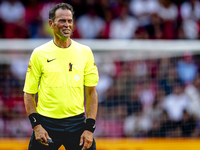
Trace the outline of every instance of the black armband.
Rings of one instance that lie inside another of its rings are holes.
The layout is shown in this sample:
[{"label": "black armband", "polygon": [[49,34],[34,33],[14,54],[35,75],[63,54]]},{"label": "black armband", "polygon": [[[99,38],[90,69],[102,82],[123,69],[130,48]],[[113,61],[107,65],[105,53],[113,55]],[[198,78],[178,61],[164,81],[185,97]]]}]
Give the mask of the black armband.
[{"label": "black armband", "polygon": [[33,113],[28,116],[28,117],[32,126],[33,129],[36,125],[42,124],[40,122],[40,121],[38,113]]},{"label": "black armband", "polygon": [[87,118],[89,119],[86,119],[86,123],[85,130],[91,131],[93,133],[94,132],[96,128],[95,124],[95,120],[91,118]]}]

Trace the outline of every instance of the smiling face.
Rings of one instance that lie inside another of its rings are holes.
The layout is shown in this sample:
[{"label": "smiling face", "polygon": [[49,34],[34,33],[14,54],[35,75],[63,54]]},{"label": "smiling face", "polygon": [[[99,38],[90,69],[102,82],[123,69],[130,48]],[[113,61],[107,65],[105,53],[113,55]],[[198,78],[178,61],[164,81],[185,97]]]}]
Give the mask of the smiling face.
[{"label": "smiling face", "polygon": [[64,40],[68,39],[71,35],[73,26],[73,16],[71,11],[67,9],[63,9],[59,8],[60,9],[57,9],[55,13],[55,17],[54,21],[50,19],[49,22],[50,27],[53,29],[54,34],[55,38],[60,38],[58,39]]}]

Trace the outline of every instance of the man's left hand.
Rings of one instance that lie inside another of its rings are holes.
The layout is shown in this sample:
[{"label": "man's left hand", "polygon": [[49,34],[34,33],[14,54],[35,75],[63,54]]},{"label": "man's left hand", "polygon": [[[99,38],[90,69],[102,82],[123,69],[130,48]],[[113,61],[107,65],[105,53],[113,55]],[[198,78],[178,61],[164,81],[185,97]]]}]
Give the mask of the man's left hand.
[{"label": "man's left hand", "polygon": [[82,134],[80,140],[80,146],[83,145],[83,146],[82,150],[86,150],[90,148],[93,142],[93,133],[87,130],[85,130]]}]

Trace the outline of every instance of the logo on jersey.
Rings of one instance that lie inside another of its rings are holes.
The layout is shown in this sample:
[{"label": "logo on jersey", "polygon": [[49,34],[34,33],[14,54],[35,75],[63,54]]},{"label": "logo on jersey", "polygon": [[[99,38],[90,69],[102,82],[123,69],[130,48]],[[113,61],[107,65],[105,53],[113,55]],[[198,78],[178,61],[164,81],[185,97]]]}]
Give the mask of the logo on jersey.
[{"label": "logo on jersey", "polygon": [[56,59],[56,58],[52,59],[49,59],[51,60],[47,59],[47,62],[50,62]]},{"label": "logo on jersey", "polygon": [[75,81],[77,81],[81,78],[80,77],[77,73],[74,77]]},{"label": "logo on jersey", "polygon": [[31,61],[29,61],[29,66],[28,64],[27,72],[30,72],[32,68]]},{"label": "logo on jersey", "polygon": [[72,71],[72,65],[74,64],[70,63],[69,64],[69,71]]}]

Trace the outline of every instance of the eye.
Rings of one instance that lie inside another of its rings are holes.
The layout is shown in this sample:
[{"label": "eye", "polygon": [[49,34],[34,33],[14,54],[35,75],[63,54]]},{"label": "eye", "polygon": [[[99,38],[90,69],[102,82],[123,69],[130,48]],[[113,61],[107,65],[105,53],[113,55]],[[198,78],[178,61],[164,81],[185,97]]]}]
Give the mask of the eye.
[{"label": "eye", "polygon": [[59,20],[59,22],[63,22],[64,24],[65,20],[63,19],[61,20]]}]

